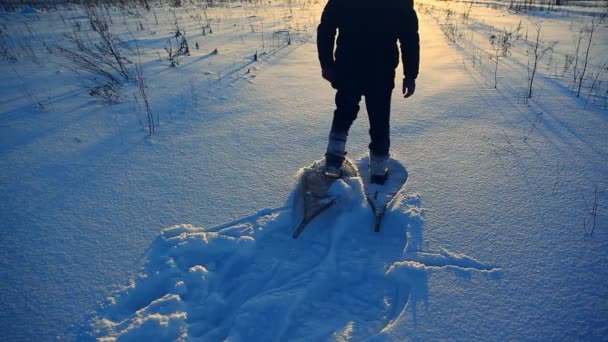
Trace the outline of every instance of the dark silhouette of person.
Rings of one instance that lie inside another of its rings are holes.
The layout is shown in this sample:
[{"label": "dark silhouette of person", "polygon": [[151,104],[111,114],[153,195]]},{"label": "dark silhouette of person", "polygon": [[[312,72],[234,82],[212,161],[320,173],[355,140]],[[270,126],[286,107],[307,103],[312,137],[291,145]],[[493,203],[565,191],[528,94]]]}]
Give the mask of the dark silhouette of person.
[{"label": "dark silhouette of person", "polygon": [[340,169],[344,160],[346,143],[348,132],[360,109],[359,104],[364,95],[370,126],[370,173],[372,182],[383,184],[388,175],[388,166],[390,143],[390,117],[391,95],[395,85],[395,71],[399,62],[399,42],[404,73],[402,92],[405,98],[415,94],[415,81],[418,75],[420,54],[418,27],[418,18],[413,6],[413,0],[329,0],[324,8],[317,32],[317,41],[318,55],[322,70],[322,76],[337,90],[335,98],[335,108],[326,154],[326,176],[340,177]]}]

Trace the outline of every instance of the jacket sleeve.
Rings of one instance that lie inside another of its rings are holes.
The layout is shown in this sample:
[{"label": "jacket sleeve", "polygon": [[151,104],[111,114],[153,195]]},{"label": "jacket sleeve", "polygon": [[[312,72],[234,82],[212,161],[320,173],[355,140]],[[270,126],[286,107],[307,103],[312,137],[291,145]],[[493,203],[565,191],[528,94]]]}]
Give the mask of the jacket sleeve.
[{"label": "jacket sleeve", "polygon": [[317,29],[317,41],[318,57],[322,68],[328,68],[334,65],[334,54],[335,40],[337,28],[337,0],[329,0],[324,9],[322,14],[320,23]]},{"label": "jacket sleeve", "polygon": [[404,15],[403,22],[399,36],[404,74],[404,77],[415,79],[417,78],[419,70],[420,56],[420,52],[418,26],[418,20],[417,15],[413,7],[413,0],[408,0],[405,8],[404,9]]}]

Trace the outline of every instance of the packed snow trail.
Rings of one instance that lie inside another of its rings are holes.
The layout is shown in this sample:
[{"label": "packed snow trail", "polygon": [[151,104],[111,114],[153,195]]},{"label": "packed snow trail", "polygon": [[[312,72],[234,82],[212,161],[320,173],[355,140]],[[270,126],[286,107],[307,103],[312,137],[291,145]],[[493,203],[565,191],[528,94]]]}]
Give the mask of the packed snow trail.
[{"label": "packed snow trail", "polygon": [[117,337],[127,340],[140,340],[146,338],[243,341],[307,341],[363,339],[374,337],[385,338],[397,319],[415,318],[417,303],[428,294],[425,274],[432,268],[452,267],[464,273],[479,272],[499,276],[500,270],[469,258],[448,253],[426,253],[418,250],[423,222],[419,197],[400,194],[387,212],[382,233],[373,232],[374,217],[363,193],[363,185],[359,176],[342,181],[342,191],[335,205],[310,223],[305,234],[295,241],[291,236],[294,219],[293,193],[285,207],[266,210],[233,223],[207,229],[186,225],[178,225],[165,229],[149,249],[148,262],[140,276],[101,309],[90,330],[83,332],[82,337]]}]

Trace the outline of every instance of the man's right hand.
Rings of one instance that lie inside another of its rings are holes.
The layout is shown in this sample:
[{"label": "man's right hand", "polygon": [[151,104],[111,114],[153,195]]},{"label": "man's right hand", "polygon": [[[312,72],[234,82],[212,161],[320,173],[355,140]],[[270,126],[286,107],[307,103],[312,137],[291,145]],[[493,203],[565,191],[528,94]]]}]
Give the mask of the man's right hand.
[{"label": "man's right hand", "polygon": [[409,78],[404,78],[403,81],[402,92],[404,96],[404,98],[407,98],[413,95],[415,91],[416,86],[415,81],[415,79]]},{"label": "man's right hand", "polygon": [[335,77],[336,79],[335,73],[335,69],[332,67],[322,68],[322,77],[329,82],[330,82],[333,88],[337,88],[335,86]]}]

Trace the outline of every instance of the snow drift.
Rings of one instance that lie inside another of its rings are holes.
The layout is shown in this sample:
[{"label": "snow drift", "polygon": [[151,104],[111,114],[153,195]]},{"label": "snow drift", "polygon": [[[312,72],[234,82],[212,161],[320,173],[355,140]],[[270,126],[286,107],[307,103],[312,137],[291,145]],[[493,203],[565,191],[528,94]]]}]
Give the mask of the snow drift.
[{"label": "snow drift", "polygon": [[418,195],[399,195],[387,212],[381,233],[373,232],[374,217],[363,196],[360,179],[354,178],[351,183],[341,182],[341,195],[338,205],[317,217],[298,240],[292,239],[293,219],[291,199],[285,207],[266,210],[234,222],[211,228],[178,225],[164,229],[149,249],[147,262],[140,275],[102,307],[83,336],[127,340],[179,340],[186,339],[243,341],[322,340],[340,340],[372,338],[387,339],[393,324],[398,320],[415,318],[418,303],[425,300],[428,293],[426,281],[428,273],[436,269],[456,269],[463,274],[479,271],[496,277],[501,271],[466,257],[447,252],[435,253],[422,250],[423,209]]}]

